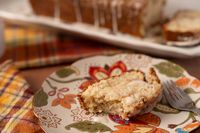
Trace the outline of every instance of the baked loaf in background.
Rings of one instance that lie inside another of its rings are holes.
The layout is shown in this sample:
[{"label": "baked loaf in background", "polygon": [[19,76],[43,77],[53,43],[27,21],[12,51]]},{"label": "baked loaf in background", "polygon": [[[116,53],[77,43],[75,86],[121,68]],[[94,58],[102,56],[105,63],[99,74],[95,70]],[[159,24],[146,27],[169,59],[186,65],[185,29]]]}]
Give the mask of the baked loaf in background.
[{"label": "baked loaf in background", "polygon": [[112,32],[116,33],[118,32],[131,34],[131,35],[140,37],[144,37],[149,28],[153,25],[157,23],[161,20],[163,7],[165,4],[165,0],[29,0],[35,13],[38,15],[48,16],[60,18],[63,21],[68,22],[66,23],[80,22],[96,26],[97,27],[102,27],[110,29]]},{"label": "baked loaf in background", "polygon": [[185,11],[180,11],[175,15],[173,19],[172,19],[167,23],[164,25],[163,29],[164,37],[166,41],[186,41],[191,40],[195,38],[200,38],[200,11],[199,11],[183,10]]},{"label": "baked loaf in background", "polygon": [[55,12],[56,12],[55,8],[56,2],[55,0],[30,0],[31,5],[33,10],[34,10],[35,14],[38,14],[39,15],[52,17],[55,16]]},{"label": "baked loaf in background", "polygon": [[154,69],[150,69],[150,71],[146,74],[142,72],[137,70],[137,71],[133,70],[129,72],[124,73],[124,74],[106,79],[101,80],[87,87],[84,91],[80,93],[79,97],[82,107],[91,113],[107,113],[111,114],[118,115],[125,119],[136,115],[146,113],[151,111],[157,102],[161,99],[162,93],[162,89],[160,81],[155,72]]}]

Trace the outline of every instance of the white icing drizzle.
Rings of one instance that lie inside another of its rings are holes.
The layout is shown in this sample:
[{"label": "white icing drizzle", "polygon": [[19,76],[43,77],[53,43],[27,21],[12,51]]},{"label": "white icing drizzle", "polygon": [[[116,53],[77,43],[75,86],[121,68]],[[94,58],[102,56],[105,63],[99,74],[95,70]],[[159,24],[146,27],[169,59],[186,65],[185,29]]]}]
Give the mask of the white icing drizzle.
[{"label": "white icing drizzle", "polygon": [[[105,24],[104,14],[102,10],[99,8],[98,8],[99,10],[99,19],[100,23],[99,21],[100,24]],[[100,6],[103,10],[102,3],[101,2],[103,1],[99,1],[98,4],[98,6]]]},{"label": "white icing drizzle", "polygon": [[99,15],[100,19],[99,17],[100,21],[99,19],[101,25],[104,25],[106,21],[106,12],[105,11],[108,4],[108,0],[103,0],[99,1],[99,3],[100,7],[101,5],[102,10],[100,10]]},{"label": "white icing drizzle", "polygon": [[76,15],[76,18],[78,22],[82,22],[82,17],[80,9],[80,0],[73,0],[74,7]]},{"label": "white icing drizzle", "polygon": [[118,2],[117,11],[117,15],[118,19],[122,18],[122,6],[124,1],[120,1]]},{"label": "white icing drizzle", "polygon": [[103,25],[104,25],[106,20],[105,19],[105,14],[102,10],[99,14],[100,14],[100,24]]},{"label": "white icing drizzle", "polygon": [[132,0],[132,3],[131,1],[130,5],[134,10],[132,12],[133,15],[136,16],[137,16],[144,3],[144,1],[138,0]]},{"label": "white icing drizzle", "polygon": [[95,1],[97,0],[93,0],[93,4],[92,2],[93,6],[94,19],[94,23],[95,27],[99,27],[99,14],[97,1],[99,0]]},{"label": "white icing drizzle", "polygon": [[114,33],[117,33],[118,31],[118,24],[117,13],[117,9],[116,11],[118,0],[113,0],[112,4],[111,2],[111,6],[112,20],[112,28]]},{"label": "white icing drizzle", "polygon": [[59,0],[55,0],[54,9],[54,18],[56,21],[60,21],[60,4]]}]

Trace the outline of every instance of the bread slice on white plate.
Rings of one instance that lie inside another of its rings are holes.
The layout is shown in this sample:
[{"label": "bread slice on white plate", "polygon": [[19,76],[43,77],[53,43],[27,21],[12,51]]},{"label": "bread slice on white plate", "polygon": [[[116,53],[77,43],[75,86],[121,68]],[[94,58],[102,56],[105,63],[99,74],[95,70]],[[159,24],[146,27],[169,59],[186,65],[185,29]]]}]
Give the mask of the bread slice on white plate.
[{"label": "bread slice on white plate", "polygon": [[169,22],[165,24],[163,28],[164,36],[165,40],[168,41],[188,41],[193,39],[200,38],[200,11],[185,10],[177,12],[173,19],[169,21]]},{"label": "bread slice on white plate", "polygon": [[125,119],[136,115],[146,113],[152,110],[152,109],[155,105],[161,98],[162,94],[162,89],[160,81],[154,70],[155,69],[150,69],[148,73],[146,74],[138,70],[134,70],[121,74],[123,75],[116,76],[101,80],[87,87],[84,91],[80,93],[79,98],[82,107],[91,113],[107,113],[115,115],[118,115]]}]

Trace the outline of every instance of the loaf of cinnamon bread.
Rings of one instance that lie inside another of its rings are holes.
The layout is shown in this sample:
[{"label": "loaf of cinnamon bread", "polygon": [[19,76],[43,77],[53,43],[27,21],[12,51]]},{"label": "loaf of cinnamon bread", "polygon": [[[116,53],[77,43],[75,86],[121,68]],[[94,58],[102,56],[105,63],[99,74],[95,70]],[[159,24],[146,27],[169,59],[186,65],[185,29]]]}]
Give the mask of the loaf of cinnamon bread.
[{"label": "loaf of cinnamon bread", "polygon": [[119,32],[123,33],[127,33],[131,35],[140,37],[144,37],[148,29],[153,25],[157,23],[161,20],[162,14],[162,10],[166,0],[30,0],[30,2],[34,11],[37,15],[42,15],[46,16],[57,17],[64,22],[69,23],[79,22],[92,25],[98,27],[102,27],[110,29],[114,34]]}]

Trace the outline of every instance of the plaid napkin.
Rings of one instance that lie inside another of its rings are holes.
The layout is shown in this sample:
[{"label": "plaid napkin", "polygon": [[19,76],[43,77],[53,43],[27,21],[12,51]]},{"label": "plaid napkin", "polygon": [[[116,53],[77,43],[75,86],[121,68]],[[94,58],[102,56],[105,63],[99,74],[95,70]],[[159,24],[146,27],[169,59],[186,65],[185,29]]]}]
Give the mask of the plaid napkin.
[{"label": "plaid napkin", "polygon": [[27,68],[45,66],[59,64],[73,61],[83,57],[101,54],[117,54],[123,51],[115,47],[108,46],[104,44],[91,41],[82,39],[75,38],[71,36],[67,35],[61,37],[56,33],[53,32],[30,27],[22,27],[10,25],[7,25],[5,29],[5,38],[6,50],[4,56],[0,59],[0,63],[1,62],[8,59],[12,59],[15,65],[19,68]]},{"label": "plaid napkin", "polygon": [[43,133],[42,129],[40,128],[38,124],[38,120],[34,115],[32,111],[32,101],[33,93],[30,91],[29,86],[25,80],[21,77],[19,72],[15,67],[11,61],[7,61],[0,65],[0,132],[3,133]]}]

